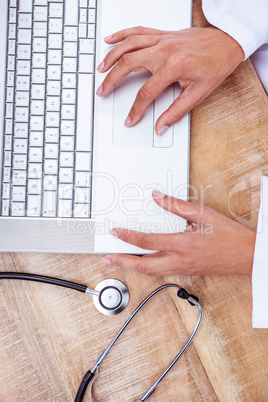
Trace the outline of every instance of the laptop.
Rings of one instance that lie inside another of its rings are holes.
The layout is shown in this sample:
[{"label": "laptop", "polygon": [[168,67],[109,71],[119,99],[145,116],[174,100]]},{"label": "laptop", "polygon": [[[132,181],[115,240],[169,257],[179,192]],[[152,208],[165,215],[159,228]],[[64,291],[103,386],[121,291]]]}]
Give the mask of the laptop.
[{"label": "laptop", "polygon": [[175,232],[185,230],[185,221],[170,213],[162,210],[153,202],[151,194],[154,189],[186,199],[188,195],[189,145],[189,114],[160,137],[155,134],[154,127],[157,118],[173,101],[179,94],[179,87],[172,85],[155,100],[135,127],[126,129],[124,122],[139,89],[150,75],[146,72],[132,73],[107,97],[100,98],[94,94],[105,76],[97,72],[96,67],[111,48],[104,41],[105,37],[121,29],[134,26],[144,26],[166,30],[180,30],[191,26],[191,0],[185,0],[52,0],[2,0],[0,19],[0,148],[0,252],[109,253],[113,252],[140,253],[144,251],[115,238],[108,233],[112,227],[121,227],[148,232]]}]

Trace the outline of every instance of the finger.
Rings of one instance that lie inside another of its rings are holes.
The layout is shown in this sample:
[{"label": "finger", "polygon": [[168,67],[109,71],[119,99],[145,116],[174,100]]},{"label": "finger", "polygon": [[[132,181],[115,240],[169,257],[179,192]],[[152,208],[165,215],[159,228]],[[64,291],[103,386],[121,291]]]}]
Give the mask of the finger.
[{"label": "finger", "polygon": [[165,75],[165,74],[160,71],[152,75],[146,83],[142,86],[138,92],[135,100],[130,111],[125,123],[126,126],[131,127],[135,125],[139,121],[146,110],[155,98],[167,88],[170,84]]},{"label": "finger", "polygon": [[198,224],[202,220],[206,219],[206,210],[204,206],[191,202],[186,201],[173,197],[168,196],[157,191],[153,191],[152,194],[155,202],[164,209],[177,215],[189,221],[194,224]]},{"label": "finger", "polygon": [[131,53],[127,53],[122,56],[117,63],[107,75],[101,85],[97,90],[97,96],[105,96],[109,94],[125,77],[133,71],[138,71],[145,70],[146,61],[148,56],[146,50],[142,50]]},{"label": "finger", "polygon": [[134,271],[138,271],[140,273],[148,275],[158,275],[162,274],[164,270],[168,265],[169,256],[162,252],[155,253],[148,256],[148,255],[141,257],[130,255],[120,254],[116,254],[106,255],[102,260],[105,264],[119,266],[126,269]]},{"label": "finger", "polygon": [[157,36],[149,35],[132,35],[127,38],[109,52],[104,59],[97,68],[98,71],[103,73],[107,71],[126,53],[132,52],[136,50],[141,49],[147,48],[153,46],[161,39]]},{"label": "finger", "polygon": [[155,130],[158,135],[163,135],[166,130],[172,125],[178,121],[186,114],[202,101],[207,95],[207,93],[204,94],[200,87],[196,89],[194,86],[190,86],[184,89],[183,89],[180,95],[162,115],[158,119],[155,126]]},{"label": "finger", "polygon": [[177,246],[178,240],[178,236],[183,234],[165,234],[145,233],[127,229],[113,228],[110,233],[114,236],[117,237],[125,242],[129,243],[138,247],[145,250],[172,250]]},{"label": "finger", "polygon": [[119,31],[113,34],[108,36],[104,39],[106,43],[111,44],[117,43],[123,40],[132,35],[161,35],[166,34],[166,31],[157,30],[157,29],[148,28],[140,26],[136,26],[138,27],[133,27],[122,30]]}]

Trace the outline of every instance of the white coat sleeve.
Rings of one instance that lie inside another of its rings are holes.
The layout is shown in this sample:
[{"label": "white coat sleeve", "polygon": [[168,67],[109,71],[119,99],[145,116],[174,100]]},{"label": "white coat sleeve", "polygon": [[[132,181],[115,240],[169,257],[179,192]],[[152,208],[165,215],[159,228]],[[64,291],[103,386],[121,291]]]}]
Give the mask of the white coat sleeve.
[{"label": "white coat sleeve", "polygon": [[252,322],[254,328],[268,328],[268,177],[262,177],[261,196],[261,204],[259,213],[257,234],[256,241],[252,276],[253,282],[252,288],[253,294],[253,311]]},{"label": "white coat sleeve", "polygon": [[240,45],[244,51],[246,59],[261,46],[265,43],[268,43],[268,0],[202,0],[203,11],[208,22],[225,32],[235,39]]},{"label": "white coat sleeve", "polygon": [[[246,59],[258,49],[262,47],[255,55],[260,52],[265,61],[261,63],[262,71],[260,77],[265,88],[268,94],[268,76],[267,72],[268,48],[268,0],[203,0],[203,9],[205,16],[209,23],[224,31],[231,36],[240,44],[244,51]],[[261,205],[259,214],[257,235],[256,239],[252,279],[253,301],[253,309],[252,322],[254,328],[268,328],[268,177],[262,177],[261,200]]]}]

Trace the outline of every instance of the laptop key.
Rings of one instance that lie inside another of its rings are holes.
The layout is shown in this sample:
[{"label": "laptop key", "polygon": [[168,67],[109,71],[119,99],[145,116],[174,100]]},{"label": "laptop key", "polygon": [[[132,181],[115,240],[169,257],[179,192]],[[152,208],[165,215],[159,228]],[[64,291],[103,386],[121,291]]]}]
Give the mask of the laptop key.
[{"label": "laptop key", "polygon": [[14,128],[14,136],[20,138],[27,138],[28,136],[28,123],[15,123]]},{"label": "laptop key", "polygon": [[17,48],[17,58],[21,60],[30,60],[31,56],[31,45],[18,45]]},{"label": "laptop key", "polygon": [[9,205],[10,201],[7,199],[3,199],[2,202],[2,216],[9,216]]},{"label": "laptop key", "polygon": [[90,204],[74,204],[74,207],[73,216],[79,218],[89,218],[90,216]]},{"label": "laptop key", "polygon": [[46,159],[56,159],[58,156],[58,151],[59,147],[58,144],[53,143],[51,144],[45,144],[44,153]]},{"label": "laptop key", "polygon": [[13,102],[14,96],[14,88],[11,87],[7,87],[6,96],[6,101],[9,102]]},{"label": "laptop key", "polygon": [[43,135],[42,131],[35,131],[37,132],[31,131],[30,134],[30,146],[33,147],[42,147],[43,145]]},{"label": "laptop key", "polygon": [[80,187],[76,188],[75,187],[74,198],[75,203],[90,203],[91,193],[91,189],[88,187],[84,188]]},{"label": "laptop key", "polygon": [[85,23],[79,23],[79,35],[78,33],[79,38],[86,38],[87,36],[87,24]]},{"label": "laptop key", "polygon": [[3,170],[3,175],[2,180],[3,184],[5,182],[10,182],[11,174],[11,168],[9,167],[4,167]]},{"label": "laptop key", "polygon": [[52,33],[62,33],[63,27],[63,23],[62,19],[54,18],[53,19],[49,19],[49,32]]},{"label": "laptop key", "polygon": [[9,13],[9,22],[12,23],[16,23],[16,9],[14,8],[10,8]]},{"label": "laptop key", "polygon": [[25,216],[25,203],[23,202],[12,202],[11,205],[11,215],[14,216]]},{"label": "laptop key", "polygon": [[33,32],[34,36],[42,37],[46,37],[47,35],[47,23],[45,22],[35,22],[33,26]]},{"label": "laptop key", "polygon": [[16,90],[21,91],[29,91],[30,83],[30,77],[28,76],[18,76],[16,79]]},{"label": "laptop key", "polygon": [[13,186],[12,189],[12,201],[16,201],[23,202],[25,201],[26,190],[25,187],[19,186]]},{"label": "laptop key", "polygon": [[15,70],[15,56],[8,56],[7,66],[7,70],[10,71],[10,70],[13,71]]},{"label": "laptop key", "polygon": [[29,162],[42,162],[43,156],[43,148],[33,147],[29,149]]},{"label": "laptop key", "polygon": [[12,155],[11,151],[4,151],[4,166],[11,166]]},{"label": "laptop key", "polygon": [[58,172],[58,160],[56,159],[49,159],[44,161],[44,174],[57,174]]},{"label": "laptop key", "polygon": [[76,123],[77,127],[76,136],[76,151],[92,151],[92,140],[93,106],[93,92],[94,78],[93,74],[79,74],[78,77],[77,105],[77,118]]},{"label": "laptop key", "polygon": [[96,8],[96,0],[87,0],[89,1],[88,6],[90,8]]},{"label": "laptop key", "polygon": [[32,16],[31,14],[27,14],[21,13],[23,14],[19,14],[18,19],[18,28],[31,28],[32,26]]},{"label": "laptop key", "polygon": [[17,42],[23,44],[30,44],[31,42],[31,30],[27,29],[19,29],[18,32],[18,37]]},{"label": "laptop key", "polygon": [[17,171],[13,170],[12,183],[12,185],[25,186],[26,184],[26,171]]},{"label": "laptop key", "polygon": [[74,138],[71,136],[61,136],[60,143],[60,147],[61,151],[73,151],[74,149]]},{"label": "laptop key", "polygon": [[64,199],[59,199],[58,204],[58,217],[72,217],[72,200]]},{"label": "laptop key", "polygon": [[71,168],[60,168],[59,173],[59,182],[62,183],[73,183],[73,169]]},{"label": "laptop key", "polygon": [[27,188],[28,194],[33,195],[41,195],[42,191],[42,184],[41,179],[29,179],[27,182]]},{"label": "laptop key", "polygon": [[29,92],[23,91],[25,92],[17,91],[15,95],[15,102],[16,106],[25,106],[25,107],[29,106]]},{"label": "laptop key", "polygon": [[7,74],[7,86],[13,87],[14,85],[14,72],[10,71],[8,71]]},{"label": "laptop key", "polygon": [[85,172],[91,171],[91,153],[89,152],[76,152],[76,170],[79,171],[87,171]]},{"label": "laptop key", "polygon": [[48,191],[53,191],[57,190],[57,176],[55,175],[46,175],[44,176],[43,185],[43,190]]},{"label": "laptop key", "polygon": [[78,27],[72,26],[66,26],[64,29],[64,40],[67,41],[73,41],[77,42],[78,36]]},{"label": "laptop key", "polygon": [[44,191],[43,194],[43,207],[42,216],[47,217],[56,217],[57,201],[57,192],[55,191]]},{"label": "laptop key", "polygon": [[10,183],[3,183],[2,188],[2,198],[7,199],[9,199],[10,195]]},{"label": "laptop key", "polygon": [[5,135],[4,149],[6,150],[10,150],[11,152],[12,146],[12,136],[10,135]]},{"label": "laptop key", "polygon": [[[63,4],[61,3],[50,3],[49,6],[49,17],[57,18],[58,17],[62,17],[63,13]],[[73,12],[74,14],[74,9]]]},{"label": "laptop key", "polygon": [[18,0],[19,2],[19,11],[22,12],[32,12],[33,4],[33,0]]},{"label": "laptop key", "polygon": [[90,172],[76,172],[75,177],[75,184],[76,186],[85,187],[89,187],[91,182],[90,179]]},{"label": "laptop key", "polygon": [[8,54],[13,55],[15,55],[15,40],[8,40]]},{"label": "laptop key", "polygon": [[95,22],[96,18],[96,13],[95,9],[89,9],[88,12],[88,22],[91,23],[95,23],[96,21]]},{"label": "laptop key", "polygon": [[89,53],[94,54],[95,48],[95,40],[93,39],[88,39],[84,38],[79,40],[79,52],[82,53]]},{"label": "laptop key", "polygon": [[27,154],[27,139],[15,139],[14,142],[14,153],[25,154]]},{"label": "laptop key", "polygon": [[59,187],[59,199],[67,199],[72,200],[73,196],[73,185],[71,184],[61,184],[60,182]]},{"label": "laptop key", "polygon": [[44,124],[44,117],[42,116],[31,116],[30,119],[30,130],[35,130],[39,131],[43,130]]},{"label": "laptop key", "polygon": [[88,6],[88,0],[80,0],[79,4],[80,6],[80,8],[87,8]]},{"label": "laptop key", "polygon": [[35,195],[28,195],[27,198],[27,216],[40,216],[41,214],[41,196]]},{"label": "laptop key", "polygon": [[34,179],[41,178],[42,176],[42,164],[36,163],[29,163],[28,166],[28,178],[32,178]]},{"label": "laptop key", "polygon": [[27,165],[27,155],[13,155],[13,168],[16,169],[25,170]]},{"label": "laptop key", "polygon": [[[45,99],[45,85],[39,84],[33,84],[31,87],[31,98],[34,99]],[[47,85],[47,90],[49,90],[49,81]]]},{"label": "laptop key", "polygon": [[92,54],[80,54],[79,57],[79,72],[82,73],[94,73],[94,55]]},{"label": "laptop key", "polygon": [[66,25],[73,25],[77,26],[78,24],[78,0],[65,0],[65,16],[64,20]]},{"label": "laptop key", "polygon": [[34,21],[47,21],[48,14],[48,10],[47,7],[43,6],[38,6],[34,7]]}]

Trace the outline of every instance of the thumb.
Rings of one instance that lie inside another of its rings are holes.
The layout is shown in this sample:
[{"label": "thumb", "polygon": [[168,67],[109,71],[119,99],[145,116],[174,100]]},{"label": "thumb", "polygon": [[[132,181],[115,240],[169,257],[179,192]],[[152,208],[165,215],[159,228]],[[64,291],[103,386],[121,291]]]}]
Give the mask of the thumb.
[{"label": "thumb", "polygon": [[207,93],[204,94],[200,87],[196,85],[190,85],[184,89],[183,89],[181,93],[170,106],[158,119],[156,123],[155,130],[158,135],[162,135],[169,127],[178,121],[191,110],[203,100],[207,95]]},{"label": "thumb", "polygon": [[198,224],[202,218],[204,221],[206,210],[204,206],[196,203],[190,202],[163,194],[158,191],[153,191],[152,195],[154,200],[158,205],[164,209],[177,215],[185,219],[194,224]]}]

